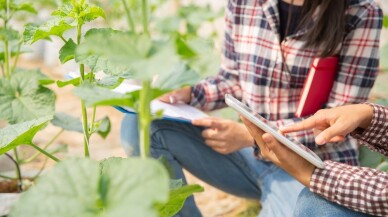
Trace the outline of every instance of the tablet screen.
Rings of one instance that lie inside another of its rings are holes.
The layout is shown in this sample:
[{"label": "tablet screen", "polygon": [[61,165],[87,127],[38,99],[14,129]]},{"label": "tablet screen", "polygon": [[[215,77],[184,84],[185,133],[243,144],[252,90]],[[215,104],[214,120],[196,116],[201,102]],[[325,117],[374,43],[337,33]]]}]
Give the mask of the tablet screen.
[{"label": "tablet screen", "polygon": [[238,100],[228,94],[226,97],[226,103],[233,108],[242,115],[247,118],[253,123],[266,132],[269,133],[282,143],[304,158],[318,167],[323,169],[324,164],[320,158],[315,153],[295,139],[286,135],[280,134],[277,126],[276,126],[256,112],[254,112],[247,106]]}]

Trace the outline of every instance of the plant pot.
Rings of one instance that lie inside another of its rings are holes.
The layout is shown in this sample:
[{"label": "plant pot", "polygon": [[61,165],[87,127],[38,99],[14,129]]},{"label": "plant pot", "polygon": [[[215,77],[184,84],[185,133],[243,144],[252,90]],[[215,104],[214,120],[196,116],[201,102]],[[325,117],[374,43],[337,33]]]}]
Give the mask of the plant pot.
[{"label": "plant pot", "polygon": [[7,216],[5,215],[9,214],[11,208],[16,202],[20,195],[20,193],[0,193],[0,217]]}]

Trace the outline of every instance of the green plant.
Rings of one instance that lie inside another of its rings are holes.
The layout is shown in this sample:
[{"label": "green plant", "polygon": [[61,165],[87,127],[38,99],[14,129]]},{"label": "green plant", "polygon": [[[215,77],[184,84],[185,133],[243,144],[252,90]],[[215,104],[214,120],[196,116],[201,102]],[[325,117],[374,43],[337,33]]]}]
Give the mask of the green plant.
[{"label": "green plant", "polygon": [[[102,9],[83,0],[78,1],[72,0],[53,12],[53,18],[40,26],[32,24],[27,25],[24,34],[24,38],[27,43],[33,43],[39,40],[58,37],[65,43],[60,51],[60,59],[62,63],[74,59],[79,64],[80,76],[71,80],[55,82],[58,86],[75,85],[74,93],[81,98],[81,104],[83,116],[82,130],[78,120],[63,114],[57,114],[51,123],[61,126],[66,130],[83,131],[85,140],[85,156],[89,157],[89,137],[100,129],[109,129],[109,124],[95,121],[95,114],[97,106],[106,105],[113,106],[117,105],[134,107],[139,112],[142,153],[142,160],[136,159],[110,159],[100,164],[86,159],[70,160],[62,162],[52,171],[40,179],[36,186],[24,194],[13,210],[11,216],[22,216],[33,213],[37,216],[52,216],[53,212],[57,216],[115,216],[128,215],[129,211],[141,216],[171,216],[180,210],[186,198],[195,192],[204,191],[199,185],[183,186],[182,180],[170,180],[170,187],[166,170],[160,163],[147,159],[149,154],[149,127],[152,120],[161,116],[162,110],[156,118],[150,115],[150,101],[155,98],[167,92],[185,85],[189,85],[197,79],[198,75],[191,70],[185,62],[196,53],[179,37],[158,41],[152,39],[148,26],[148,6],[147,1],[143,0],[140,8],[142,12],[142,32],[127,32],[110,29],[92,29],[83,34],[83,25],[100,17],[106,17]],[[123,79],[128,77],[140,79],[143,85],[141,90],[126,94],[118,94],[109,89],[121,83]],[[44,123],[38,127],[26,127],[16,139],[4,141],[6,147],[22,144],[30,144],[25,138],[31,139]],[[71,29],[76,29],[75,39],[65,37],[64,33]],[[98,81],[94,73],[101,70],[106,74],[106,78]],[[72,207],[72,211],[63,213],[61,203],[66,199],[66,206]],[[86,106],[92,107],[92,115],[90,120],[86,113]],[[46,194],[41,194],[42,200],[35,199],[44,189],[48,189]],[[65,193],[54,186],[59,186],[70,190]],[[160,72],[157,79],[151,84],[156,72]],[[52,210],[46,209],[51,203]],[[146,185],[149,181],[153,186]],[[95,46],[96,42],[102,46]],[[84,187],[89,183],[91,187]],[[33,133],[29,132],[34,129]]]}]

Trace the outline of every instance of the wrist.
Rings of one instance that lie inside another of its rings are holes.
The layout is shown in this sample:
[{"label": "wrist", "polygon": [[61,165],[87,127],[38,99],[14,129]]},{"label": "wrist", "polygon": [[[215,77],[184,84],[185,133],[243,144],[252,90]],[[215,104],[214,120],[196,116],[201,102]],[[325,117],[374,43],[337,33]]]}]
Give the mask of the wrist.
[{"label": "wrist", "polygon": [[373,117],[373,107],[367,104],[364,104],[360,105],[360,112],[362,119],[361,117],[361,121],[358,128],[367,129],[371,122]]}]

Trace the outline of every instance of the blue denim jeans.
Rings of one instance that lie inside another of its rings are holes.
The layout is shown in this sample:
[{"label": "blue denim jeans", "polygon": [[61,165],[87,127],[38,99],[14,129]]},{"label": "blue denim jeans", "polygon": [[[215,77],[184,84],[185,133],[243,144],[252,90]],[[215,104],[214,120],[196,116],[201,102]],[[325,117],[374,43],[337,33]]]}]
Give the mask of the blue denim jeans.
[{"label": "blue denim jeans", "polygon": [[[151,155],[156,158],[163,156],[168,160],[175,172],[176,178],[180,178],[186,181],[181,168],[184,168],[197,177],[211,185],[226,192],[240,197],[260,200],[262,204],[262,209],[259,216],[272,217],[284,217],[291,216],[295,208],[297,199],[299,194],[303,188],[303,186],[281,169],[269,162],[258,160],[254,157],[252,148],[245,148],[228,155],[223,155],[214,151],[205,144],[201,134],[203,128],[197,127],[190,124],[165,120],[157,120],[152,123],[151,130]],[[125,118],[122,124],[121,133],[125,150],[138,150],[138,148],[133,146],[138,144],[138,138],[133,137],[134,133],[127,131],[132,131],[137,128],[136,118],[134,115]],[[191,196],[186,202],[178,216],[196,217],[201,215]]]},{"label": "blue denim jeans", "polygon": [[314,216],[325,217],[370,217],[372,216],[358,212],[353,211],[337,204],[329,201],[311,192],[305,188],[300,194],[298,198],[294,213],[294,217],[310,217]]}]

